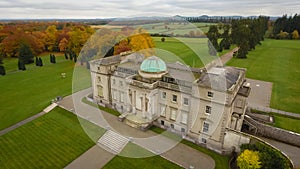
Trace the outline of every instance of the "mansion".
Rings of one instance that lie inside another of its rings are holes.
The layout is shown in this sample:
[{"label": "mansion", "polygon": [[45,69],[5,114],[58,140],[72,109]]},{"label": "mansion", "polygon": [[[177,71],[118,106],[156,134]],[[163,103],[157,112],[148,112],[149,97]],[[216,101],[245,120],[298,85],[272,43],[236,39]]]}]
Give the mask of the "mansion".
[{"label": "mansion", "polygon": [[93,97],[94,101],[101,105],[112,108],[120,112],[119,120],[135,128],[142,130],[146,130],[153,125],[166,129],[170,131],[192,139],[199,143],[204,144],[212,149],[221,151],[226,150],[238,149],[240,144],[249,142],[248,138],[243,137],[238,134],[241,129],[247,106],[247,99],[250,91],[249,87],[245,85],[245,69],[229,67],[214,66],[208,69],[202,68],[192,68],[179,62],[173,63],[166,63],[156,56],[146,57],[139,53],[133,53],[126,56],[117,55],[96,60],[90,61],[90,67],[93,91]]}]

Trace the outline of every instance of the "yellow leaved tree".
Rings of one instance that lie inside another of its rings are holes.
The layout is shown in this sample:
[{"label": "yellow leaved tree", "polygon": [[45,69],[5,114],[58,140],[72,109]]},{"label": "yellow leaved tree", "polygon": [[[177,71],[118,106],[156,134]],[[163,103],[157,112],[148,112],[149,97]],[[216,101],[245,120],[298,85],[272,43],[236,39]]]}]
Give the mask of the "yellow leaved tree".
[{"label": "yellow leaved tree", "polygon": [[257,169],[261,168],[261,162],[259,160],[259,152],[257,151],[252,151],[247,149],[245,150],[238,156],[237,160],[237,164],[240,169]]},{"label": "yellow leaved tree", "polygon": [[119,42],[114,48],[114,55],[119,54],[122,52],[123,52],[131,50],[133,52],[139,52],[143,54],[147,57],[147,56],[151,56],[154,54],[154,50],[153,49],[155,46],[153,40],[148,32],[142,28],[137,28],[137,29],[133,31],[132,35],[130,35]]}]

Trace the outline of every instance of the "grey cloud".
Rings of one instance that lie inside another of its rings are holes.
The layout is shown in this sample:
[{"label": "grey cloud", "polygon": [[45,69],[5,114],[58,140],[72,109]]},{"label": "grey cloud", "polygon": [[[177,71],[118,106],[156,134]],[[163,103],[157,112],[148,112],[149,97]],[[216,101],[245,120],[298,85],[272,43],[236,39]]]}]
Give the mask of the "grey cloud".
[{"label": "grey cloud", "polygon": [[[49,18],[53,17],[62,18],[71,17],[75,18],[118,17],[123,17],[147,13],[157,13],[169,15],[192,15],[196,16],[204,14],[213,15],[259,15],[259,14],[280,16],[286,13],[289,14],[293,14],[300,11],[300,1],[264,0],[265,1],[256,0],[225,0],[216,0],[212,1],[208,0],[154,0],[150,1],[132,0],[127,1],[119,0],[86,0],[82,1],[76,0],[42,0],[38,1],[34,0],[0,0],[0,7],[1,11],[0,18],[22,18],[27,17],[31,18],[33,17]],[[58,11],[54,16],[53,11]]]}]

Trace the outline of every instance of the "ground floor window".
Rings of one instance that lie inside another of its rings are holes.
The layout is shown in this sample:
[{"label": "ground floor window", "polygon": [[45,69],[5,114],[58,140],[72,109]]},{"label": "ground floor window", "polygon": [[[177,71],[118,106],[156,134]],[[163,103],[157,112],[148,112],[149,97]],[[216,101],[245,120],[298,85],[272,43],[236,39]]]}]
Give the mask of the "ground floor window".
[{"label": "ground floor window", "polygon": [[162,120],[161,121],[161,125],[164,125],[165,122]]},{"label": "ground floor window", "polygon": [[103,97],[103,87],[100,85],[97,86],[98,90],[98,96]]},{"label": "ground floor window", "polygon": [[166,105],[161,105],[160,110],[160,115],[164,117],[166,116]]},{"label": "ground floor window", "polygon": [[175,109],[171,109],[171,120],[176,120],[176,110]]},{"label": "ground floor window", "polygon": [[181,123],[186,124],[187,124],[188,115],[187,112],[182,112],[181,117]]},{"label": "ground floor window", "polygon": [[207,143],[207,140],[204,138],[202,138],[201,141],[203,143]]},{"label": "ground floor window", "polygon": [[181,132],[185,132],[185,128],[181,128]]},{"label": "ground floor window", "polygon": [[172,124],[170,125],[173,130],[174,128],[174,124]]}]

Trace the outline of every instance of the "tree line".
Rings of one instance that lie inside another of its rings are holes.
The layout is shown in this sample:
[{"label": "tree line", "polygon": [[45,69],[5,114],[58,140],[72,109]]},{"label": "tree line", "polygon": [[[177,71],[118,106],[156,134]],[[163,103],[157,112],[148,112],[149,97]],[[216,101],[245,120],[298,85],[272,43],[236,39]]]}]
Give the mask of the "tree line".
[{"label": "tree line", "polygon": [[296,14],[294,16],[290,16],[284,15],[276,20],[273,24],[273,30],[271,35],[270,36],[271,38],[280,39],[299,39],[300,25],[300,15]]},{"label": "tree line", "polygon": [[[5,70],[2,63],[3,58],[19,58],[18,64],[19,70],[25,70],[25,64],[29,64],[34,62],[34,56],[38,56],[41,52],[63,52],[72,53],[72,57],[74,54],[78,55],[81,49],[87,40],[95,31],[91,27],[84,24],[78,23],[48,22],[17,22],[15,23],[0,23],[0,56],[1,60],[0,65],[0,74],[4,74]],[[39,58],[35,64],[42,65]]]},{"label": "tree line", "polygon": [[[265,33],[268,29],[268,23],[269,17],[260,16],[257,18],[252,19],[248,18],[246,19],[232,20],[231,24],[227,24],[211,25],[207,34],[208,40],[209,54],[215,56],[217,55],[217,52],[221,52],[225,49],[230,49],[230,47],[233,43],[239,47],[239,50],[235,57],[242,58],[246,58],[249,51],[255,49],[256,45],[260,45],[264,38]],[[222,29],[223,33],[219,33]]]}]

